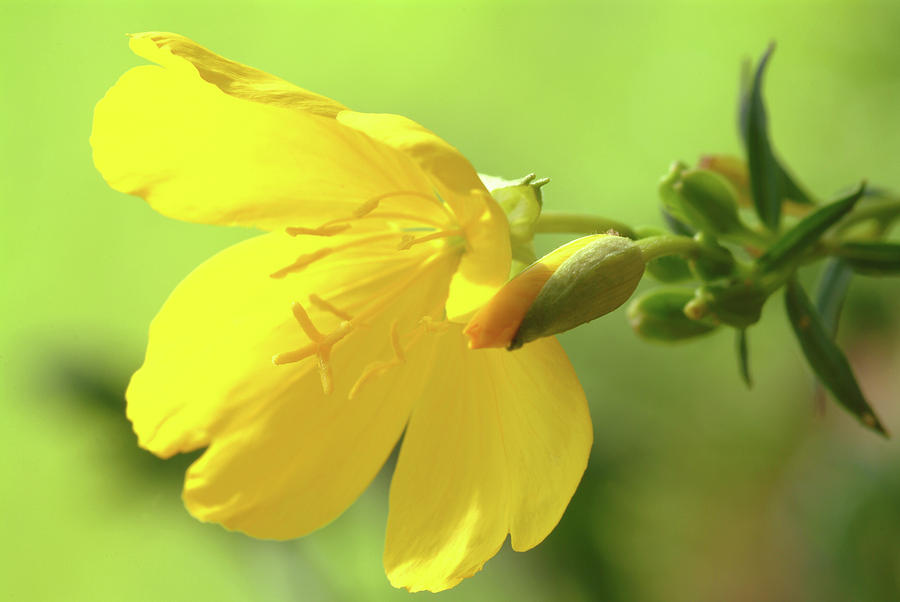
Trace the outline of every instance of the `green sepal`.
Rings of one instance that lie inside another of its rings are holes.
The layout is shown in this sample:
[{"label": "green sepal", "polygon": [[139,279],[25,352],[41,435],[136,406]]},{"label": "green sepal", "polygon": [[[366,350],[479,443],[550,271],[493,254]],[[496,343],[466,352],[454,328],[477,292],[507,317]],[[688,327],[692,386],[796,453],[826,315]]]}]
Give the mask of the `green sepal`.
[{"label": "green sepal", "polygon": [[[678,255],[665,255],[651,260],[647,263],[645,268],[646,272],[656,279],[662,282],[679,282],[691,279],[693,274],[687,261],[682,257]],[[667,232],[661,228],[650,226],[641,226],[634,229],[638,239],[654,236],[664,235]]]},{"label": "green sepal", "polygon": [[791,265],[800,258],[809,248],[813,246],[828,229],[851,211],[864,192],[865,186],[864,181],[851,193],[836,201],[821,207],[804,218],[782,236],[761,256],[757,260],[756,264],[761,271],[772,272]]},{"label": "green sepal", "polygon": [[694,320],[687,317],[684,312],[684,306],[694,298],[693,289],[664,287],[649,291],[630,303],[627,312],[629,322],[636,334],[648,340],[659,342],[678,342],[698,337],[716,330],[717,325],[710,320]]},{"label": "green sepal", "polygon": [[749,390],[752,386],[752,381],[749,368],[749,355],[746,329],[736,329],[735,343],[738,362],[739,372],[743,381]]},{"label": "green sepal", "polygon": [[815,304],[825,330],[829,337],[833,339],[836,335],[841,311],[853,272],[847,263],[840,259],[830,259],[825,265],[817,289]]},{"label": "green sepal", "polygon": [[794,331],[809,364],[824,386],[830,390],[837,402],[859,419],[863,424],[887,437],[887,433],[861,391],[848,361],[843,353],[834,343],[815,308],[796,278],[792,277],[788,280],[785,290],[785,299],[788,316]]},{"label": "green sepal", "polygon": [[841,243],[832,253],[844,259],[855,272],[873,276],[887,276],[900,274],[900,243],[894,242],[870,241],[852,241]]}]

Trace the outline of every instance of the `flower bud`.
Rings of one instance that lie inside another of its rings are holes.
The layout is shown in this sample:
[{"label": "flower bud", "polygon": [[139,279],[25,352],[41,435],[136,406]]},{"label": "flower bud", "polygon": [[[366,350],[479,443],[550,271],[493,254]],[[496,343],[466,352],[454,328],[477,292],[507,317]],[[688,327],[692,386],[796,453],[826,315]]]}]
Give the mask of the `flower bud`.
[{"label": "flower bud", "polygon": [[542,198],[541,187],[549,183],[549,178],[536,179],[535,174],[530,174],[517,180],[509,181],[497,177],[479,174],[480,179],[506,214],[509,223],[510,241],[513,261],[512,274],[517,274],[526,266],[534,261],[536,257],[533,244],[535,226],[542,209]]},{"label": "flower bud", "polygon": [[688,170],[682,163],[675,163],[660,185],[660,194],[665,210],[676,218],[693,226],[700,231],[716,234],[729,234],[745,232],[746,228],[739,218],[736,191],[726,178],[712,171],[701,169]]},{"label": "flower bud", "polygon": [[684,311],[685,306],[694,299],[694,290],[685,288],[660,288],[648,292],[631,303],[627,311],[629,322],[636,334],[646,339],[661,342],[676,342],[710,333],[718,327],[710,320],[695,320],[688,317]]},{"label": "flower bud", "polygon": [[529,308],[508,348],[515,349],[530,341],[566,331],[610,312],[622,305],[633,293],[643,274],[645,263],[640,248],[630,239],[612,235],[596,235],[592,240],[565,260],[546,282]]},{"label": "flower bud", "polygon": [[746,162],[738,157],[727,155],[704,155],[699,160],[697,166],[698,168],[715,172],[727,179],[731,184],[736,192],[738,205],[742,207],[752,207],[752,200],[750,196],[749,179],[749,172]]},{"label": "flower bud", "polygon": [[464,332],[469,339],[469,345],[471,349],[508,346],[533,302],[552,275],[567,259],[599,238],[609,235],[595,235],[576,239],[558,248],[527,267],[505,284],[494,296],[491,300],[477,311],[466,326]]}]

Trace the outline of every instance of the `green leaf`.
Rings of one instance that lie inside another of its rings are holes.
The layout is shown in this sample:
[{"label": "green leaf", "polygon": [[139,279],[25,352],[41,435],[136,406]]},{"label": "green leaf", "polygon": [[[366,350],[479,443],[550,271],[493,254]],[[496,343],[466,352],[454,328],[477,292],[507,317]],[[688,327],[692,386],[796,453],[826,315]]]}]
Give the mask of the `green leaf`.
[{"label": "green leaf", "polygon": [[810,205],[815,205],[816,203],[810,196],[794,179],[778,161],[775,157],[778,170],[778,184],[779,194],[782,199],[787,199],[799,204]]},{"label": "green leaf", "polygon": [[845,242],[839,245],[834,252],[838,256],[843,258],[854,271],[864,274],[876,276],[900,274],[900,243],[895,242],[865,241]]},{"label": "green leaf", "polygon": [[782,268],[799,259],[805,251],[818,241],[821,235],[850,211],[862,196],[865,188],[865,183],[861,183],[853,192],[838,200],[822,207],[807,216],[775,242],[762,256],[757,259],[757,264],[760,270],[771,272]]},{"label": "green leaf", "polygon": [[826,264],[819,282],[816,298],[816,306],[826,332],[830,338],[834,339],[837,331],[840,314],[853,272],[846,262],[839,259],[831,259]]},{"label": "green leaf", "polygon": [[738,357],[739,372],[748,389],[752,387],[752,380],[750,375],[749,366],[748,345],[747,340],[746,329],[736,329],[736,349]]},{"label": "green leaf", "polygon": [[740,130],[745,144],[750,175],[750,189],[756,211],[762,223],[775,232],[778,228],[781,212],[781,198],[779,192],[779,178],[782,171],[776,163],[768,136],[768,122],[762,94],[763,78],[765,70],[774,48],[772,43],[761,57],[749,87],[742,99],[740,110]]},{"label": "green leaf", "polygon": [[787,312],[794,331],[809,364],[820,380],[831,392],[839,403],[860,420],[863,424],[885,436],[887,433],[861,391],[846,357],[831,339],[822,320],[796,278],[792,277],[786,285],[785,296]]}]

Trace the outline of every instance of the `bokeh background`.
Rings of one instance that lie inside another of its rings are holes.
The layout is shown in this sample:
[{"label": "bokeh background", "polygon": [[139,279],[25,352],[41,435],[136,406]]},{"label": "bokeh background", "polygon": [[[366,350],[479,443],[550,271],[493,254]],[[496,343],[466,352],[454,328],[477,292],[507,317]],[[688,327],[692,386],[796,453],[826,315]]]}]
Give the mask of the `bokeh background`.
[{"label": "bokeh background", "polygon": [[[192,520],[180,504],[181,477],[192,457],[161,461],[138,449],[124,414],[123,388],[142,357],[148,323],[173,287],[198,263],[252,231],[180,223],[155,214],[142,201],[112,192],[93,168],[88,143],[93,105],[126,69],[143,62],[128,51],[124,33],[155,29],[179,32],[230,58],[251,64],[361,110],[409,115],[457,145],[482,172],[512,177],[534,171],[553,180],[545,190],[546,209],[593,211],[635,223],[659,223],[654,186],[673,159],[695,160],[702,152],[738,152],[735,106],[740,62],[778,41],[766,88],[775,145],[804,183],[822,198],[862,178],[900,190],[900,2],[841,1],[423,2],[243,1],[121,2],[2,0],[0,4],[0,545],[0,600],[242,601],[406,600],[410,594],[390,588],[380,564],[390,471],[384,471],[359,501],[334,523],[299,541],[261,542]],[[754,389],[747,392],[738,378],[730,331],[682,346],[657,347],[634,338],[621,311],[562,337],[591,401],[596,441],[587,473],[559,527],[540,547],[522,555],[505,548],[481,573],[439,597],[449,600],[900,600],[900,442],[869,434],[833,403],[816,412],[809,376],[776,297],[750,335]],[[840,335],[866,392],[889,429],[900,433],[900,289],[896,280],[854,279]],[[549,237],[539,243],[546,250],[563,239]]]}]

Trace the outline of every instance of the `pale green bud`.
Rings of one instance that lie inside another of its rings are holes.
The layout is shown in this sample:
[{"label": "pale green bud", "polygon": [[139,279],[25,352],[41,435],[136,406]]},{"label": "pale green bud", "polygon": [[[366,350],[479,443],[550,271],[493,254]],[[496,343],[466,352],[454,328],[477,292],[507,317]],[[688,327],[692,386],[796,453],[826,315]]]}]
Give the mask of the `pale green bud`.
[{"label": "pale green bud", "polygon": [[643,274],[645,265],[641,249],[630,239],[612,235],[598,235],[592,242],[566,259],[546,282],[530,307],[508,348],[514,349],[536,339],[564,332],[610,312],[622,305],[633,293]]},{"label": "pale green bud", "polygon": [[549,178],[536,179],[535,173],[516,180],[508,180],[479,173],[480,179],[506,214],[510,230],[510,241],[513,259],[511,275],[515,275],[536,259],[533,243],[536,222],[540,216],[542,208],[542,198],[541,187],[549,183]]}]

